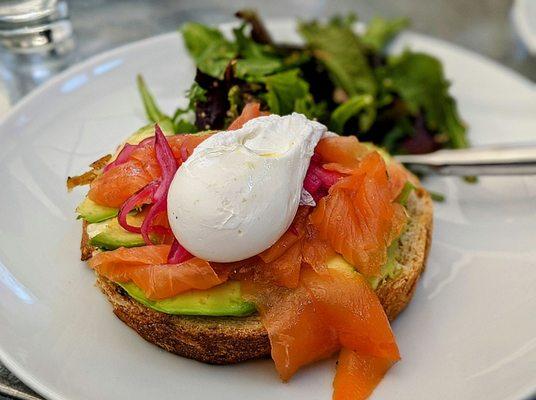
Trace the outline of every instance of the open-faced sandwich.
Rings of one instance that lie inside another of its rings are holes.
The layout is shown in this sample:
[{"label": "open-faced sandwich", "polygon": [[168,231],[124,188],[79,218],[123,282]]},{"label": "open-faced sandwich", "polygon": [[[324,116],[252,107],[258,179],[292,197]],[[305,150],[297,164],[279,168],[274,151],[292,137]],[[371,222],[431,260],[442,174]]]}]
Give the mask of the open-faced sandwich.
[{"label": "open-faced sandwich", "polygon": [[401,358],[390,323],[409,302],[424,267],[432,229],[432,202],[418,180],[386,153],[351,136],[332,135],[325,126],[296,113],[287,116],[269,115],[261,111],[258,103],[249,103],[227,130],[175,135],[164,124],[145,127],[126,140],[113,156],[102,157],[83,178],[69,179],[69,184],[91,183],[88,195],[76,210],[83,221],[81,256],[96,273],[98,285],[111,302],[115,314],[147,340],[173,353],[207,363],[227,364],[271,356],[281,379],[287,380],[303,366],[339,354],[334,387],[334,399],[366,399],[392,364]]}]

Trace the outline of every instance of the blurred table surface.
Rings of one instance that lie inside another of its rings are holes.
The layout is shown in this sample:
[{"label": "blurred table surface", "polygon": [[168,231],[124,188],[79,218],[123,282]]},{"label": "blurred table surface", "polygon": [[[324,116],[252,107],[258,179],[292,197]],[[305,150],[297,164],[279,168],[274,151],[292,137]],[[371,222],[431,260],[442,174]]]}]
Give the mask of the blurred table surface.
[{"label": "blurred table surface", "polygon": [[[411,30],[443,39],[486,56],[517,71],[532,80],[536,80],[536,66],[534,58],[530,58],[516,40],[510,19],[511,0],[342,0],[335,1],[323,0],[247,1],[157,0],[68,0],[71,18],[77,43],[76,47],[59,70],[86,59],[98,53],[127,43],[174,30],[187,20],[213,24],[231,21],[236,10],[245,7],[257,9],[264,18],[276,17],[321,18],[330,15],[352,11],[358,14],[361,20],[367,21],[374,16],[394,17],[405,16],[412,20]],[[8,101],[13,104],[35,87],[36,81],[3,65],[0,76],[9,92]],[[19,398],[34,399],[32,392],[0,365],[0,393],[3,386],[12,388],[12,395],[19,393]],[[8,399],[0,394],[1,400]]]}]

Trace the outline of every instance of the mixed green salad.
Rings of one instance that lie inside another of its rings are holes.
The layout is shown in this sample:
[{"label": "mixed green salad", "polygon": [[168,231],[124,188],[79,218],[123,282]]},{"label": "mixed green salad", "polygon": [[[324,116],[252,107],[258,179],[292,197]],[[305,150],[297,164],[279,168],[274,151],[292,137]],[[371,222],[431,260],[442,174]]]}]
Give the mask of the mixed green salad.
[{"label": "mixed green salad", "polygon": [[442,148],[463,148],[468,146],[465,126],[459,115],[440,61],[428,54],[406,50],[399,54],[387,54],[388,45],[408,24],[406,19],[387,20],[379,18],[373,19],[361,34],[355,30],[356,16],[335,17],[326,22],[299,22],[297,29],[305,44],[298,45],[275,42],[256,13],[251,11],[240,11],[236,15],[242,22],[228,39],[219,29],[192,22],[185,24],[181,30],[185,44],[197,68],[195,79],[187,93],[188,107],[177,109],[171,117],[161,112],[141,77],[138,82],[148,117],[151,121],[172,123],[176,132],[183,133],[223,129],[240,114],[245,104],[253,100],[260,102],[264,110],[281,115],[298,112],[327,125],[331,131],[344,135],[355,135],[362,141],[372,142],[392,153],[426,153]]}]

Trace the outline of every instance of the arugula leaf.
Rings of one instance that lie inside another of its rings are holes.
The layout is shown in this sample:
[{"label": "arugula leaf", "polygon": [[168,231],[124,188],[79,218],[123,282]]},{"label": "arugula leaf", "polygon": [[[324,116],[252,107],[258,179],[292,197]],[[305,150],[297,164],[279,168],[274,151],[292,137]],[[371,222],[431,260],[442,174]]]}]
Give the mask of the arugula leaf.
[{"label": "arugula leaf", "polygon": [[373,51],[381,53],[389,43],[398,33],[409,25],[409,21],[405,18],[400,18],[391,20],[375,17],[368,24],[365,32],[361,38],[363,43]]},{"label": "arugula leaf", "polygon": [[170,118],[161,111],[158,106],[153,96],[150,92],[142,76],[138,74],[136,79],[138,88],[144,107],[147,117],[149,121],[157,123],[166,120],[170,120]]},{"label": "arugula leaf", "polygon": [[199,70],[214,78],[223,79],[225,71],[229,64],[236,56],[237,50],[235,44],[226,40],[220,31],[197,23],[190,22],[185,24],[182,29],[183,39],[186,46],[190,54],[194,60]]},{"label": "arugula leaf", "polygon": [[360,126],[360,130],[365,131],[368,129],[374,120],[375,112],[374,99],[371,95],[365,94],[363,95],[357,95],[352,97],[340,105],[332,112],[330,122],[330,129],[335,132],[339,133],[343,133],[346,122],[351,118],[355,116],[362,115],[359,119]]},{"label": "arugula leaf", "polygon": [[353,31],[352,25],[356,18],[350,17],[344,19],[338,18],[331,19],[328,23],[324,24],[315,21],[307,23],[300,23],[297,29],[313,52],[314,56],[327,68],[334,83],[345,91],[349,97],[359,94],[366,94],[375,95],[377,89],[374,77],[365,54],[365,48],[358,35]]},{"label": "arugula leaf", "polygon": [[422,111],[425,117],[426,125],[430,130],[447,136],[451,147],[458,148],[467,147],[466,129],[457,112],[454,99],[448,93],[449,83],[445,78],[440,61],[430,55],[405,51],[403,54],[389,58],[388,63],[382,72],[382,84],[386,90],[396,93],[403,99],[410,114],[416,116]]},{"label": "arugula leaf", "polygon": [[317,118],[318,114],[322,112],[322,106],[316,105],[309,90],[309,85],[304,79],[300,77],[300,69],[294,69],[268,76],[263,79],[267,91],[265,95],[266,101],[271,112],[276,114],[283,115],[289,114],[295,111],[300,112],[311,118]]}]

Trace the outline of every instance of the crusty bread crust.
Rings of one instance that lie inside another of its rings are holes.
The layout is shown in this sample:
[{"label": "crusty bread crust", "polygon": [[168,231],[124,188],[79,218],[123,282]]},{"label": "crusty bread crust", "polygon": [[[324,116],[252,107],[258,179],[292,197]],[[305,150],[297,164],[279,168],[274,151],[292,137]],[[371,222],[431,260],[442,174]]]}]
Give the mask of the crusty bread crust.
[{"label": "crusty bread crust", "polygon": [[85,261],[91,258],[92,254],[93,254],[94,248],[89,242],[89,237],[87,231],[87,225],[88,225],[87,221],[83,220],[82,229],[82,235],[80,247],[81,251],[81,261]]},{"label": "crusty bread crust", "polygon": [[394,279],[386,280],[379,285],[376,292],[390,321],[394,320],[399,313],[408,305],[414,293],[419,278],[424,270],[429,251],[431,245],[433,225],[433,203],[428,193],[420,187],[408,199],[408,207],[409,218],[406,230],[400,238],[397,260],[402,266],[401,273]]},{"label": "crusty bread crust", "polygon": [[[130,297],[122,288],[103,277],[97,276],[97,284],[108,298],[116,315],[145,339],[171,352],[185,357],[212,364],[231,364],[247,360],[270,356],[270,345],[267,332],[263,327],[258,316],[242,317],[203,317],[170,315],[155,311],[142,305]],[[403,265],[401,272],[396,278],[387,280],[381,283],[376,291],[389,319],[393,320],[407,305],[412,297],[419,277],[424,269],[431,242],[433,206],[430,196],[424,189],[419,188],[410,195],[408,202],[409,223],[406,230],[401,237],[397,261]],[[93,249],[88,243],[87,234],[82,236],[82,259],[89,258]]]},{"label": "crusty bread crust", "polygon": [[116,315],[145,339],[173,353],[189,358],[212,364],[230,364],[252,359],[270,355],[270,345],[267,333],[261,323],[258,315],[246,317],[211,317],[170,315],[156,311],[144,306],[129,296],[122,288],[103,277],[98,275],[97,284],[113,305],[113,310]]}]

